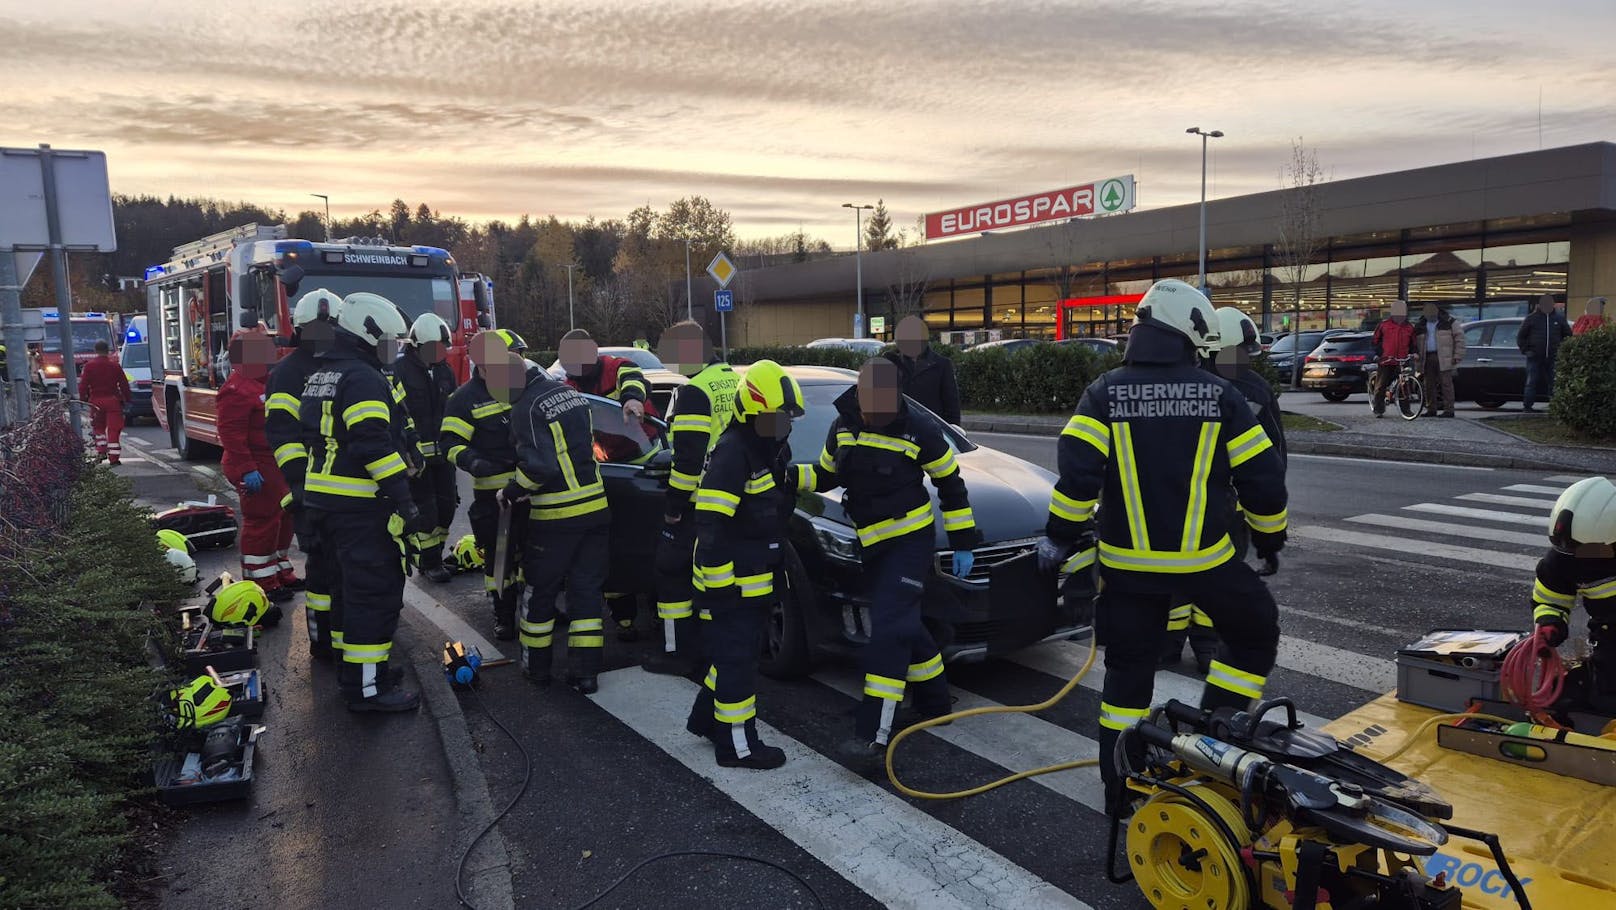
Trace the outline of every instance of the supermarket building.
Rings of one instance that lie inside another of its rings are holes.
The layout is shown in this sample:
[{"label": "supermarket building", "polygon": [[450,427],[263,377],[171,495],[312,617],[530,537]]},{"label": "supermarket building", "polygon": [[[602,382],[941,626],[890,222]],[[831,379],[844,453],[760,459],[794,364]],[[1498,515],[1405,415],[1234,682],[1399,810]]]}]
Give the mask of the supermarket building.
[{"label": "supermarket building", "polygon": [[[1616,296],[1616,143],[1601,142],[1316,184],[1315,254],[1305,266],[1289,263],[1281,237],[1283,190],[1209,201],[1207,282],[1214,303],[1241,307],[1266,329],[1356,327],[1379,318],[1392,299],[1440,302],[1462,320],[1522,314],[1539,294],[1552,293],[1574,320],[1591,296]],[[1132,298],[1160,278],[1196,279],[1200,206],[1190,204],[974,236],[862,255],[865,307],[872,335],[888,338],[898,317],[918,311],[938,335],[955,341],[1114,334],[1132,322]],[[853,335],[855,264],[851,254],[828,259],[744,270],[731,285],[736,301],[728,326],[730,344],[782,344]]]}]

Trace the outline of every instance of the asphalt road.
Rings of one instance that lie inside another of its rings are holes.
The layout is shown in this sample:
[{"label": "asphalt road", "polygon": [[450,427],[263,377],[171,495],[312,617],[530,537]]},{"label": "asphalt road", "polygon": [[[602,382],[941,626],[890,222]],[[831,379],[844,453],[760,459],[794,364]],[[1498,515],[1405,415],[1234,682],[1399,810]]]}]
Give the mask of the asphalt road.
[{"label": "asphalt road", "polygon": [[[647,676],[634,667],[654,645],[651,615],[642,607],[640,642],[608,640],[601,694],[585,698],[561,686],[539,689],[524,682],[514,667],[490,669],[479,701],[463,700],[494,805],[503,806],[522,780],[522,759],[488,720],[489,713],[509,726],[534,759],[532,788],[500,826],[512,855],[516,907],[576,907],[645,858],[675,849],[734,851],[784,864],[809,880],[827,907],[1143,907],[1133,889],[1108,885],[1102,870],[1105,830],[1092,770],[1049,776],[964,801],[931,802],[902,799],[883,779],[861,778],[835,762],[833,745],[849,731],[857,677],[848,667],[824,666],[808,681],[761,684],[759,713],[792,761],[774,773],[725,771],[712,765],[710,748],[681,729],[692,690],[684,681]],[[1300,456],[1290,462],[1292,540],[1272,587],[1281,606],[1282,652],[1267,692],[1292,696],[1313,721],[1340,716],[1395,685],[1394,651],[1433,628],[1523,628],[1529,624],[1528,593],[1550,503],[1571,478],[1547,474]],[[971,719],[914,738],[898,762],[905,779],[925,789],[953,789],[1034,765],[1094,754],[1097,673],[1058,707],[1035,717]],[[684,857],[656,864],[637,874],[595,907],[814,906],[787,877],[757,864]],[[960,705],[1032,703],[1048,696],[1081,665],[1087,644],[1065,643],[1031,648],[1011,659],[949,670]],[[427,592],[490,640],[493,635],[479,577],[463,576]],[[1054,439],[979,433],[977,441],[1052,468]],[[1196,697],[1200,685],[1189,663],[1158,675],[1158,696]],[[466,532],[463,512],[452,536]]]}]

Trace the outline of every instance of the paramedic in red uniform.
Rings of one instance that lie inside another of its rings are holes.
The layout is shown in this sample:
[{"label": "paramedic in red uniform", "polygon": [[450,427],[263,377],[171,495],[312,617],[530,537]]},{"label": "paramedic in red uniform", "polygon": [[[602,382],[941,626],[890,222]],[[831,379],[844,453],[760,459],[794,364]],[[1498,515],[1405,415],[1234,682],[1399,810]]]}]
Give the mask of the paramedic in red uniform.
[{"label": "paramedic in red uniform", "polygon": [[120,465],[121,451],[121,434],[124,424],[123,405],[131,399],[130,386],[121,365],[111,357],[109,345],[104,341],[97,341],[94,348],[96,356],[86,363],[81,372],[79,383],[80,398],[92,405],[92,428],[97,454],[106,457],[110,465]]},{"label": "paramedic in red uniform", "polygon": [[222,464],[224,476],[240,493],[242,524],[239,542],[243,578],[258,582],[272,601],[279,602],[292,598],[297,580],[285,558],[293,533],[292,516],[280,504],[288,491],[265,434],[265,380],[277,354],[273,340],[260,330],[246,330],[236,333],[229,345],[231,373],[217,395],[217,429],[223,451]]}]

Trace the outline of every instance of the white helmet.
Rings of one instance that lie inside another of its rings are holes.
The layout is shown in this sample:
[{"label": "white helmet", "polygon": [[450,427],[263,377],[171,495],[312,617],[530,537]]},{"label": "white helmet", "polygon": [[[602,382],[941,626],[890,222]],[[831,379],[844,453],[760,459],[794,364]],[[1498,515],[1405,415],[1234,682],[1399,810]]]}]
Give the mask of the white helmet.
[{"label": "white helmet", "polygon": [[1164,279],[1154,283],[1136,306],[1135,325],[1153,325],[1182,335],[1189,340],[1201,356],[1212,356],[1220,346],[1219,322],[1215,311],[1207,297],[1191,285],[1176,279]]},{"label": "white helmet", "polygon": [[1221,338],[1218,350],[1243,349],[1249,354],[1254,354],[1260,351],[1260,338],[1256,325],[1247,314],[1235,307],[1220,307],[1215,310],[1218,320],[1218,327]]},{"label": "white helmet", "polygon": [[1616,485],[1603,476],[1595,476],[1577,482],[1561,493],[1551,512],[1549,525],[1551,545],[1558,551],[1569,555],[1597,558],[1610,558],[1616,555]]},{"label": "white helmet", "polygon": [[354,292],[343,299],[337,321],[338,327],[358,337],[365,343],[373,346],[385,341],[403,339],[408,333],[408,325],[396,305],[384,297],[370,292]]},{"label": "white helmet", "polygon": [[182,583],[189,585],[195,585],[199,579],[199,572],[194,560],[189,554],[182,550],[172,548],[165,551],[165,557],[167,561],[176,571]]},{"label": "white helmet", "polygon": [[417,318],[409,328],[409,343],[416,347],[433,342],[438,342],[446,345],[450,343],[451,337],[451,331],[447,322],[440,317],[433,313],[425,313]]},{"label": "white helmet", "polygon": [[299,328],[319,318],[335,321],[338,316],[343,299],[330,290],[320,288],[308,292],[299,297],[292,311],[292,323],[295,328]]}]

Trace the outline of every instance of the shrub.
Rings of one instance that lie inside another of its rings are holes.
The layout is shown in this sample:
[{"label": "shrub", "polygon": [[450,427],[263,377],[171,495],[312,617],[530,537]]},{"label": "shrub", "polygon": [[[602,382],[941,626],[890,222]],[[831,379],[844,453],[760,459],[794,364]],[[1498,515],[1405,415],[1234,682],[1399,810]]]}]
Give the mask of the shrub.
[{"label": "shrub", "polygon": [[1268,383],[1274,399],[1278,401],[1288,384],[1271,362],[1266,355],[1254,359],[1251,363],[1251,368]]},{"label": "shrub", "polygon": [[808,365],[834,367],[856,370],[870,358],[860,353],[840,348],[812,348],[804,346],[761,346],[753,347],[731,348],[729,362],[736,365],[743,365],[766,359],[772,360],[784,366],[799,365]]},{"label": "shrub", "polygon": [[973,410],[1032,413],[1066,412],[1074,409],[1085,387],[1102,373],[1121,361],[1117,354],[1098,355],[1085,346],[1040,344],[1009,351],[999,348],[966,351],[954,357],[963,408]]},{"label": "shrub", "polygon": [[1594,439],[1616,439],[1616,325],[1606,327],[1566,340],[1558,351],[1554,388],[1549,410],[1551,415],[1577,434]]}]

